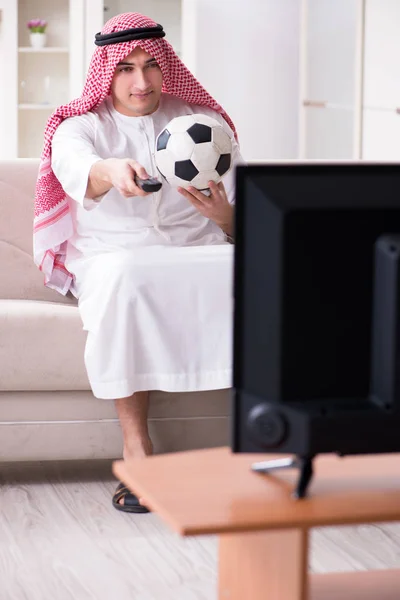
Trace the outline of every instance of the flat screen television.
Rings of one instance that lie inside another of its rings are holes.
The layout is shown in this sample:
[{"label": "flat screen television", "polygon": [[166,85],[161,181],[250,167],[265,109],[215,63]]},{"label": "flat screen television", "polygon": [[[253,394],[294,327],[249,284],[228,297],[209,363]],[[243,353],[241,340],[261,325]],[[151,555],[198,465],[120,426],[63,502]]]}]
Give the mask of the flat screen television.
[{"label": "flat screen television", "polygon": [[234,350],[232,452],[279,453],[296,456],[293,460],[254,465],[254,469],[267,471],[277,467],[300,466],[301,472],[295,495],[304,496],[312,474],[312,460],[318,453],[336,453],[340,455],[400,452],[400,267],[400,165],[361,162],[343,163],[309,163],[289,162],[241,166],[237,168],[234,280]]}]

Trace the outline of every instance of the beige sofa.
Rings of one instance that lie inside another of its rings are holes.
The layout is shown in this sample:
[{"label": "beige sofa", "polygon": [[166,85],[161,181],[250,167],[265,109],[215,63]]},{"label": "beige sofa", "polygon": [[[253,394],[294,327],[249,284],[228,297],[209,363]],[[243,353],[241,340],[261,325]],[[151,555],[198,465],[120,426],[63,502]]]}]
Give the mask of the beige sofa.
[{"label": "beige sofa", "polygon": [[[42,276],[32,261],[32,230],[34,189],[38,167],[38,159],[17,159],[10,161],[0,161],[0,461],[106,458],[115,458],[121,455],[121,434],[113,402],[96,399],[91,393],[83,362],[85,338],[75,298],[63,296],[44,287]],[[223,445],[229,442],[229,391],[223,390],[203,393],[189,393],[171,394],[156,392],[151,394],[150,426],[156,452],[164,452]]]}]

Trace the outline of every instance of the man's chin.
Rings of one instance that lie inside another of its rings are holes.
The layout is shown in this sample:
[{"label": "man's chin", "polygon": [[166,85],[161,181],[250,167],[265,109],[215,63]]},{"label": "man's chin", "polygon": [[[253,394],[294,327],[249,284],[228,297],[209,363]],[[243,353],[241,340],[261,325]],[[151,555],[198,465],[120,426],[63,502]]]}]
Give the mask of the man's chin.
[{"label": "man's chin", "polygon": [[137,101],[136,99],[132,99],[129,104],[128,108],[137,116],[145,116],[151,114],[157,110],[159,102],[155,103],[154,100],[145,102],[146,101]]}]

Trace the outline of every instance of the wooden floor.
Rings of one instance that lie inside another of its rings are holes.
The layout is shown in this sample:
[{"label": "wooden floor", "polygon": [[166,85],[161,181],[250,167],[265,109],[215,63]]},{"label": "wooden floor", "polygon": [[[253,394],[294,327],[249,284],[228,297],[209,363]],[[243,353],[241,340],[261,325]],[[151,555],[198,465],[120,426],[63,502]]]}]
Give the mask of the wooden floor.
[{"label": "wooden floor", "polygon": [[[211,536],[189,539],[180,538],[169,530],[156,515],[127,515],[114,510],[111,505],[111,496],[116,484],[110,470],[110,462],[93,462],[86,463],[47,463],[32,465],[20,464],[0,465],[0,600],[216,600],[217,556],[217,539]],[[400,524],[325,529],[316,531],[312,537],[311,570],[317,572],[358,570],[400,567]]]}]

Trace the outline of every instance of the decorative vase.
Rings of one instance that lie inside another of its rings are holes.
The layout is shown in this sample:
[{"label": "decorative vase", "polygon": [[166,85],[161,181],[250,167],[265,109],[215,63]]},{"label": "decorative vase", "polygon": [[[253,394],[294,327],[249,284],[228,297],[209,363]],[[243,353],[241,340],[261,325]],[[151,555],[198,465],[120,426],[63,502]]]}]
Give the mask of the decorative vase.
[{"label": "decorative vase", "polygon": [[32,47],[35,48],[43,48],[46,44],[46,35],[45,33],[33,32],[35,33],[30,33],[30,42]]}]

